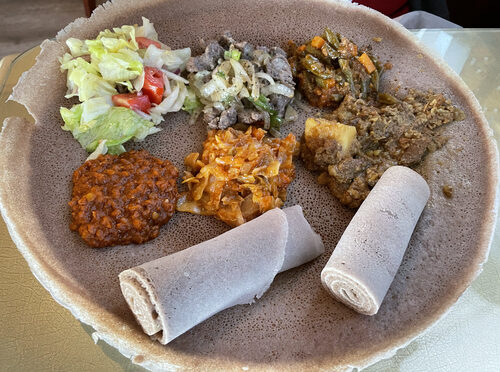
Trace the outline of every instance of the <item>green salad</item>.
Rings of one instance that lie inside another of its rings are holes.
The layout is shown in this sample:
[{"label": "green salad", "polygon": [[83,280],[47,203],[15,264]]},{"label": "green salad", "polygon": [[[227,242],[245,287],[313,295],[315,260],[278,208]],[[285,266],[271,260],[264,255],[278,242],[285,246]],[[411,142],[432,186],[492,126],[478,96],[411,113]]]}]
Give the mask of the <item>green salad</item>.
[{"label": "green salad", "polygon": [[66,98],[77,97],[80,103],[74,105],[70,108],[61,107],[60,112],[65,124],[62,129],[70,131],[88,153],[92,153],[90,159],[104,153],[120,154],[125,151],[123,144],[130,140],[141,141],[148,135],[161,131],[157,125],[163,121],[164,114],[181,110],[186,100],[188,111],[190,99],[186,86],[188,81],[180,76],[192,54],[190,48],[172,50],[158,40],[158,35],[150,21],[143,17],[143,26],[129,25],[100,32],[96,39],[86,40],[70,38],[65,41],[70,51],[60,58],[61,71],[67,73],[67,89]]}]

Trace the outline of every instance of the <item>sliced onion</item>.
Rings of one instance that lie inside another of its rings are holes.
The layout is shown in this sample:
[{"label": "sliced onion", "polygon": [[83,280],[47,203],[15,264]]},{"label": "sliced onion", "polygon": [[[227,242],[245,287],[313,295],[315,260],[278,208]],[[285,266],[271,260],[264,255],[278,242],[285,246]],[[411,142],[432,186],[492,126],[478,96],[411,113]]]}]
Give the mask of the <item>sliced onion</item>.
[{"label": "sliced onion", "polygon": [[148,46],[144,55],[144,59],[143,60],[145,65],[157,68],[161,68],[163,65],[162,53],[165,52],[161,49],[156,47],[156,46],[152,44]]},{"label": "sliced onion", "polygon": [[132,84],[135,90],[138,92],[142,90],[144,83],[145,76],[145,72],[143,71],[141,75],[140,75],[132,81]]},{"label": "sliced onion", "polygon": [[174,80],[182,82],[185,84],[189,84],[188,80],[185,79],[181,77],[181,76],[167,70],[163,69],[160,70],[163,72],[164,76],[166,76],[172,80]]},{"label": "sliced onion", "polygon": [[274,79],[268,74],[263,72],[258,72],[254,75],[256,75],[256,77],[261,78],[266,80],[272,85],[276,84],[275,83]]},{"label": "sliced onion", "polygon": [[283,84],[273,84],[275,85],[270,85],[262,88],[261,92],[266,96],[267,96],[274,93],[274,94],[278,94],[283,95],[287,97],[292,98],[294,97],[294,89],[291,88]]},{"label": "sliced onion", "polygon": [[136,114],[143,118],[147,120],[152,120],[152,119],[151,115],[149,115],[142,111],[138,110],[133,110]]},{"label": "sliced onion", "polygon": [[269,130],[270,126],[270,116],[268,112],[264,111],[262,111],[262,112],[264,116],[264,128],[265,130]]},{"label": "sliced onion", "polygon": [[239,97],[242,98],[246,98],[250,96],[250,95],[247,88],[243,87],[241,91],[240,92]]},{"label": "sliced onion", "polygon": [[176,102],[179,95],[180,89],[180,85],[184,86],[181,82],[176,82],[176,87],[172,90],[171,94],[164,98],[162,102],[158,105],[154,107],[150,110],[152,120],[156,125],[162,121],[162,116],[160,116],[169,112],[173,112],[172,108]]},{"label": "sliced onion", "polygon": [[166,97],[171,94],[172,90],[171,89],[170,82],[167,75],[163,73],[162,73],[164,84],[164,91],[163,96]]},{"label": "sliced onion", "polygon": [[298,116],[298,114],[296,110],[290,105],[288,105],[285,112],[284,119],[287,122],[291,122],[297,120]]},{"label": "sliced onion", "polygon": [[234,71],[235,77],[238,76],[244,81],[251,83],[251,80],[246,71],[241,64],[237,61],[231,58],[229,60]]},{"label": "sliced onion", "polygon": [[106,139],[102,140],[99,140],[99,143],[95,150],[89,155],[85,161],[93,160],[97,158],[98,156],[102,154],[103,155],[107,153],[108,149],[106,145]]},{"label": "sliced onion", "polygon": [[184,103],[184,101],[187,95],[187,89],[185,85],[181,83],[178,83],[179,87],[179,92],[177,98],[170,109],[169,112],[175,112],[179,111],[182,107]]}]

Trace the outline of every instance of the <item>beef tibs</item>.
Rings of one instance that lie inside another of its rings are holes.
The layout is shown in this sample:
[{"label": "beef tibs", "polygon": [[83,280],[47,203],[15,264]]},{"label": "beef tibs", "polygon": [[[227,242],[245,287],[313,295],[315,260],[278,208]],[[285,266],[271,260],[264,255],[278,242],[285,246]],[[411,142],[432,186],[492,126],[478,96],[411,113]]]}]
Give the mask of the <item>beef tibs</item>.
[{"label": "beef tibs", "polygon": [[225,32],[218,41],[211,41],[206,44],[204,53],[196,57],[192,57],[187,64],[190,98],[197,107],[190,107],[192,112],[198,114],[202,113],[203,122],[211,129],[225,129],[238,123],[246,125],[250,124],[261,126],[273,136],[278,136],[282,124],[287,121],[291,115],[287,115],[287,109],[294,96],[294,84],[291,68],[287,60],[286,52],[278,47],[255,46],[246,41],[237,42],[229,32]]}]

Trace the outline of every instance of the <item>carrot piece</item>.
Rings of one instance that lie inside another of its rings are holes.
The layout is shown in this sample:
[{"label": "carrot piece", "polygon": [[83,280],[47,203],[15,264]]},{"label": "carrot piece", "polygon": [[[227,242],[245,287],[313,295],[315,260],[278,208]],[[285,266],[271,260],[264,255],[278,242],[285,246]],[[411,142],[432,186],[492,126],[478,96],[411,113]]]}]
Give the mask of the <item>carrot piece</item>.
[{"label": "carrot piece", "polygon": [[351,48],[352,54],[353,56],[357,56],[358,54],[358,46],[356,44],[352,43],[352,48],[351,46],[352,50]]},{"label": "carrot piece", "polygon": [[313,47],[318,49],[322,47],[325,42],[325,41],[322,37],[318,36],[316,36],[311,40],[311,44]]},{"label": "carrot piece", "polygon": [[297,48],[297,49],[299,52],[303,52],[305,50],[306,46],[307,45],[302,45]]},{"label": "carrot piece", "polygon": [[325,86],[328,90],[329,89],[335,86],[336,84],[336,82],[334,78],[330,78],[325,80]]},{"label": "carrot piece", "polygon": [[376,69],[375,66],[368,55],[365,53],[362,54],[362,55],[358,57],[359,62],[361,62],[369,74],[371,74]]}]

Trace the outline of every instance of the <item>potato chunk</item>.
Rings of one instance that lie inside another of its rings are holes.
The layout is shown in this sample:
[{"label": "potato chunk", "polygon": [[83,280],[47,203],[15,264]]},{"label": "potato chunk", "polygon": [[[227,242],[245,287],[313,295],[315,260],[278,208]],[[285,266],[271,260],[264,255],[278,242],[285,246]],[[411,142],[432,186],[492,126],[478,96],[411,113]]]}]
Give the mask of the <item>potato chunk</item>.
[{"label": "potato chunk", "polygon": [[356,136],[356,129],[354,126],[346,125],[336,122],[320,118],[308,118],[305,123],[305,138],[306,142],[317,139],[328,140],[334,140],[342,146],[342,152],[347,153],[351,147],[352,143]]}]

